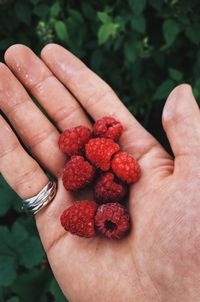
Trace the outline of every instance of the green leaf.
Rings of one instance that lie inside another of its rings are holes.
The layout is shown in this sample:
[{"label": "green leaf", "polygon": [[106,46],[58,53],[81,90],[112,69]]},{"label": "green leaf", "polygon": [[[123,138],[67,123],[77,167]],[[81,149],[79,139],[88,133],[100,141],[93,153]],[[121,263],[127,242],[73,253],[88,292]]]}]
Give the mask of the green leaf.
[{"label": "green leaf", "polygon": [[12,283],[15,279],[17,275],[17,271],[16,273],[17,267],[16,262],[14,258],[7,255],[3,256],[0,255],[0,286],[8,286],[12,284]]},{"label": "green leaf", "polygon": [[0,302],[5,302],[4,297],[4,289],[1,285],[0,287]]},{"label": "green leaf", "polygon": [[39,235],[38,234],[36,227],[35,221],[33,217],[29,216],[23,217],[25,216],[22,216],[18,218],[17,222],[22,226],[23,226],[26,231],[27,232],[28,232],[29,236],[32,236],[30,237],[37,235],[35,234]]},{"label": "green leaf", "polygon": [[54,25],[55,30],[58,37],[61,41],[67,42],[68,40],[68,33],[66,24],[62,21],[56,21],[56,23]]},{"label": "green leaf", "polygon": [[158,100],[165,99],[169,94],[174,87],[175,85],[173,81],[171,80],[167,80],[163,82],[157,89],[154,95],[153,94],[153,98],[154,100]]},{"label": "green leaf", "polygon": [[55,279],[52,279],[52,281],[50,285],[50,291],[54,297],[55,299],[55,301],[60,302],[66,302],[66,299],[57,283]]},{"label": "green leaf", "polygon": [[51,278],[48,270],[34,269],[26,273],[22,274],[18,276],[16,280],[13,284],[12,287],[12,291],[18,295],[20,299],[20,302],[36,302],[34,301],[41,302],[47,302],[47,298],[46,293],[48,291],[50,279]]},{"label": "green leaf", "polygon": [[15,257],[15,252],[12,247],[12,237],[7,227],[3,226],[0,226],[0,256],[5,256]]},{"label": "green leaf", "polygon": [[18,297],[13,297],[9,299],[8,298],[7,302],[20,302],[20,301]]},{"label": "green leaf", "polygon": [[98,35],[98,41],[100,45],[105,43],[111,36],[113,37],[115,36],[117,32],[117,27],[118,29],[119,25],[114,23],[108,23],[101,25],[101,27],[99,28]]},{"label": "green leaf", "polygon": [[99,19],[102,23],[108,23],[112,22],[112,18],[109,16],[107,12],[97,12],[97,15]]},{"label": "green leaf", "polygon": [[21,265],[29,269],[32,268],[37,265],[41,262],[44,256],[44,252],[40,241],[37,237],[33,236],[34,237],[30,237],[27,231],[23,225],[18,222],[20,221],[16,221],[13,226],[11,232],[12,240],[11,238],[10,246],[14,249],[16,256],[17,259],[20,264]]},{"label": "green leaf", "polygon": [[84,21],[84,20],[82,16],[79,11],[73,9],[69,9],[71,10],[68,10],[68,12],[71,20],[72,18],[75,23],[76,21],[76,25],[78,22],[78,25],[85,22]]},{"label": "green leaf", "polygon": [[38,17],[44,18],[48,15],[49,11],[49,6],[45,4],[41,4],[37,6],[36,6],[33,11],[35,15],[40,16]]},{"label": "green leaf", "polygon": [[131,27],[136,31],[139,33],[144,34],[146,29],[146,22],[144,16],[140,15],[142,16],[133,16],[131,20]]},{"label": "green leaf", "polygon": [[[10,233],[7,226],[0,226],[0,242],[3,243],[8,242],[10,234]],[[1,250],[3,245],[1,243],[0,248],[0,252],[1,254]]]},{"label": "green leaf", "polygon": [[165,21],[164,20],[163,27],[163,33],[165,40],[166,43],[168,47],[172,45],[172,44],[175,40],[180,31],[180,29],[179,22],[178,24],[175,20],[169,19]]},{"label": "green leaf", "polygon": [[12,244],[15,248],[16,250],[16,247],[21,247],[24,242],[28,239],[29,239],[29,235],[28,233],[22,224],[20,224],[18,220],[13,224],[11,232],[12,240]]},{"label": "green leaf", "polygon": [[35,237],[33,237],[28,240],[26,240],[21,247],[20,250],[21,253],[20,264],[24,265],[26,268],[30,269],[34,267],[35,266],[40,264],[45,254],[39,239]]},{"label": "green leaf", "polygon": [[199,99],[200,95],[200,78],[197,78],[194,84],[193,91],[194,95],[196,99]]},{"label": "green leaf", "polygon": [[0,176],[0,216],[1,216],[5,215],[12,206],[13,204],[19,200],[19,198],[13,190],[11,189],[2,176]]},{"label": "green leaf", "polygon": [[169,68],[169,74],[172,80],[179,81],[181,81],[183,78],[183,74],[182,72],[178,70],[173,68]]},{"label": "green leaf", "polygon": [[124,53],[126,58],[129,63],[133,63],[135,60],[137,56],[135,41],[128,41],[130,42],[126,42],[124,46]]},{"label": "green leaf", "polygon": [[7,196],[3,194],[2,190],[0,193],[0,196],[2,196],[2,198],[0,198],[0,216],[2,216],[6,214],[11,207],[12,206],[12,202],[11,198],[10,200],[6,198]]},{"label": "green leaf", "polygon": [[91,4],[87,3],[82,1],[81,4],[81,6],[84,17],[90,20],[92,20],[96,19],[96,12],[92,6]]},{"label": "green leaf", "polygon": [[0,250],[0,256],[6,256],[10,258],[17,263],[29,269],[41,263],[44,256],[44,252],[40,241],[37,237],[33,236],[31,237],[23,225],[17,220],[12,227],[11,232],[5,227],[0,227],[0,243],[1,241]]},{"label": "green leaf", "polygon": [[15,12],[18,19],[24,23],[28,25],[30,25],[31,21],[31,10],[30,6],[27,3],[19,1],[15,4]]},{"label": "green leaf", "polygon": [[186,35],[190,40],[191,41],[195,44],[198,45],[200,42],[200,25],[196,26],[191,26],[187,27],[186,31]]},{"label": "green leaf", "polygon": [[146,4],[146,0],[128,0],[129,5],[133,10],[136,13],[134,14],[138,14],[138,15],[142,13],[144,9]]},{"label": "green leaf", "polygon": [[55,18],[58,17],[59,13],[60,15],[61,9],[60,2],[57,2],[53,3],[53,4],[50,9],[50,13],[51,17]]}]

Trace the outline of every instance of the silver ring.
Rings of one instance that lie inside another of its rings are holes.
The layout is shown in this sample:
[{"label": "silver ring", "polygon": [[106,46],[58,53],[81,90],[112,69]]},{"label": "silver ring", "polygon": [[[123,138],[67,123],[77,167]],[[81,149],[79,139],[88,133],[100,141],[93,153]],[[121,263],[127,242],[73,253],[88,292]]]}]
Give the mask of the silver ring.
[{"label": "silver ring", "polygon": [[56,194],[57,189],[56,182],[52,181],[49,181],[47,185],[36,195],[28,199],[22,201],[22,210],[28,214],[34,215],[37,213],[48,204],[53,200]]}]

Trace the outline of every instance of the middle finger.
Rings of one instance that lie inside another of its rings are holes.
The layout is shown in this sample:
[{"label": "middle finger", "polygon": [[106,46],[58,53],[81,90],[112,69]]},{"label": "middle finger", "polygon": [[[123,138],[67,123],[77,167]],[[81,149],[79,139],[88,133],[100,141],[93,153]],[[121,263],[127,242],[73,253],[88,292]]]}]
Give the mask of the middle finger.
[{"label": "middle finger", "polygon": [[28,146],[35,157],[46,169],[56,176],[60,173],[64,163],[65,157],[58,147],[58,143],[59,132],[32,101],[25,89],[4,63],[0,63],[0,107],[10,121],[25,144]]}]

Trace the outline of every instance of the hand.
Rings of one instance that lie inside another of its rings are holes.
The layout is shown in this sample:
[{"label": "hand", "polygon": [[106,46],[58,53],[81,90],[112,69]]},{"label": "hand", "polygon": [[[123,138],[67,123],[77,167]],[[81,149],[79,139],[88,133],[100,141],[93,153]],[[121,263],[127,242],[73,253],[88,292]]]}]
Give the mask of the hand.
[{"label": "hand", "polygon": [[[0,116],[0,171],[10,185],[22,199],[26,199],[38,193],[49,180],[41,167],[48,171],[58,178],[58,192],[53,202],[36,215],[36,221],[40,236],[54,274],[61,288],[69,301],[82,302],[88,301],[109,302],[135,301],[192,302],[199,301],[200,295],[200,172],[200,113],[189,86],[182,85],[173,90],[166,103],[163,114],[163,125],[174,154],[174,161],[163,148],[135,119],[119,100],[109,86],[90,70],[78,59],[69,52],[58,45],[49,44],[42,51],[42,61],[27,46],[15,45],[8,49],[5,55],[6,65],[0,63],[0,107],[12,124],[19,136],[31,151],[34,159],[23,149],[14,133],[4,119]],[[83,110],[87,111],[94,120],[106,115],[114,115],[126,126],[120,142],[125,150],[133,154],[139,161],[142,171],[142,176],[139,182],[132,187],[129,204],[133,226],[128,237],[118,241],[104,240],[97,237],[93,239],[85,239],[69,234],[60,226],[59,216],[65,208],[71,205],[73,197],[63,189],[61,177],[65,156],[60,152],[57,143],[60,130],[82,124],[90,127],[90,123]],[[25,87],[29,91],[45,110],[52,122],[37,107],[26,92]]]}]

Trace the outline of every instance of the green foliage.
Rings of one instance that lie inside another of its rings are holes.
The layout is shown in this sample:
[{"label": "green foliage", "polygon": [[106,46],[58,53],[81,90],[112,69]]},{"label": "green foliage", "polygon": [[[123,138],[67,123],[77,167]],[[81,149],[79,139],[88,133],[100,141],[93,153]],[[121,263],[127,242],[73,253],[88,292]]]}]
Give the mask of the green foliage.
[{"label": "green foliage", "polygon": [[165,39],[166,45],[167,47],[171,46],[174,42],[177,36],[180,31],[180,27],[178,22],[174,20],[170,19],[167,19],[163,24],[163,34]]},{"label": "green foliage", "polygon": [[67,42],[68,38],[68,34],[66,25],[63,21],[57,20],[59,21],[56,21],[54,25],[56,34],[57,34],[58,38],[62,41]]},{"label": "green foliage", "polygon": [[1,176],[0,178],[0,217],[6,214],[12,207],[19,211],[19,204],[17,204],[17,202],[19,199],[16,195],[14,191],[12,191],[8,185],[7,185],[5,181]]},{"label": "green foliage", "polygon": [[113,19],[109,15],[108,13],[104,12],[98,12],[97,15],[100,20],[102,23],[98,31],[98,39],[99,45],[103,44],[111,37],[115,38],[115,37],[117,33],[117,29],[121,26],[117,23],[114,23]]},{"label": "green foliage", "polygon": [[[163,102],[174,87],[182,82],[187,82],[193,85],[195,97],[200,98],[200,53],[199,49],[200,41],[200,10],[198,1],[162,0],[89,1],[55,0],[44,1],[38,0],[0,0],[0,55],[1,61],[7,47],[15,43],[23,43],[29,46],[38,54],[43,46],[50,42],[59,43],[77,55],[110,84],[128,108],[132,112],[148,125],[149,118],[156,107],[163,106]],[[53,300],[57,302],[66,301],[51,273],[35,227],[33,219],[24,217],[20,213],[20,200],[1,177],[0,184],[0,301],[18,302],[29,301],[44,301]]]},{"label": "green foliage", "polygon": [[[12,191],[1,177],[0,180],[0,207],[1,211],[0,215],[5,217],[8,227],[5,222],[0,224],[0,302],[8,301],[15,302],[33,302],[37,301],[42,302],[48,302],[50,296],[54,296],[54,301],[58,302],[62,302],[66,301],[54,278],[53,278],[43,249],[38,235],[36,229],[33,217],[24,217],[18,214],[20,201],[16,194]],[[5,207],[4,199],[8,201],[9,207]]]},{"label": "green foliage", "polygon": [[140,15],[143,11],[145,7],[146,3],[146,0],[128,0],[128,2],[130,6],[135,14]]},{"label": "green foliage", "polygon": [[178,70],[173,68],[169,68],[169,74],[172,80],[173,79],[175,81],[181,81],[183,79],[183,75],[181,71]]},{"label": "green foliage", "polygon": [[175,85],[172,80],[165,80],[156,90],[156,91],[153,97],[154,100],[158,100],[166,98],[169,93],[169,91],[171,91]]}]

